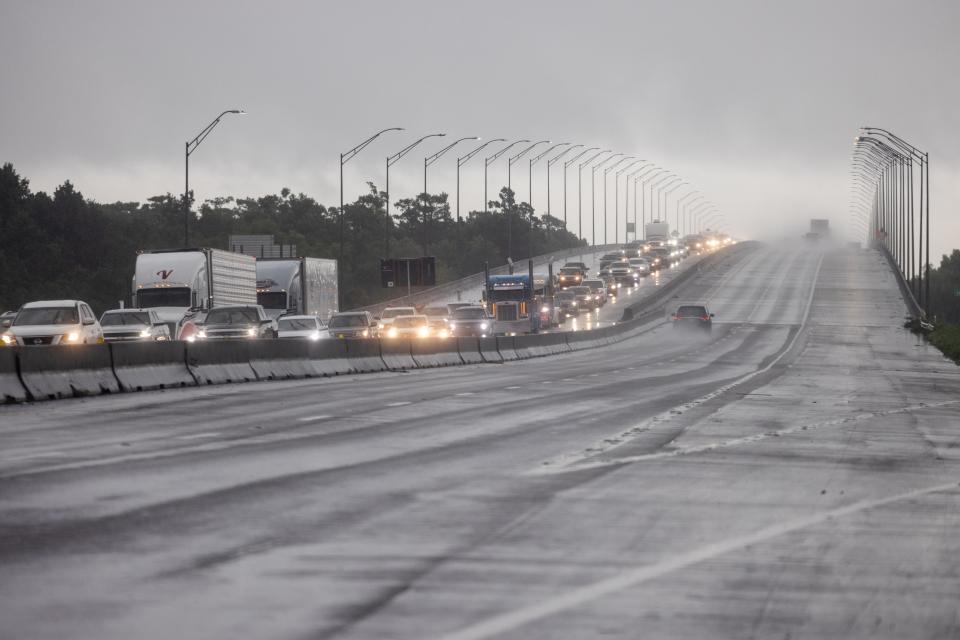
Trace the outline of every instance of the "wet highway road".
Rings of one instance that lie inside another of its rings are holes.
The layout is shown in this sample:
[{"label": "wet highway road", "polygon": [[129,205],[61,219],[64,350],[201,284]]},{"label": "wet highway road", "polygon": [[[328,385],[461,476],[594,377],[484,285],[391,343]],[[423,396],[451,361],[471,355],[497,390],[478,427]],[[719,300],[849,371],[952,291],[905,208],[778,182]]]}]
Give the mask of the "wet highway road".
[{"label": "wet highway road", "polygon": [[685,336],[656,321],[642,335],[608,348],[506,364],[158,392],[0,408],[0,636],[15,638],[824,638],[960,637],[960,377],[956,366],[900,328],[906,310],[887,265],[872,251],[748,247],[692,280],[676,299],[706,301],[718,315],[712,335]]}]

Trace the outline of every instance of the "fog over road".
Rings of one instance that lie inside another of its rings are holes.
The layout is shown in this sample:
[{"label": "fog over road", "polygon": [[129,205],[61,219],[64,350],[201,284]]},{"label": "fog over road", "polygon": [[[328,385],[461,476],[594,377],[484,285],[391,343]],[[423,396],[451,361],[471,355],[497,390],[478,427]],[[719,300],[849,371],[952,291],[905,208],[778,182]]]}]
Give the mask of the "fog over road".
[{"label": "fog over road", "polygon": [[901,328],[906,309],[890,270],[876,251],[749,245],[689,281],[676,300],[706,301],[717,315],[710,336],[681,336],[659,320],[639,336],[607,348],[502,364],[201,388],[0,407],[0,636],[18,638],[583,638],[957,637],[960,633],[960,376],[957,367]]}]

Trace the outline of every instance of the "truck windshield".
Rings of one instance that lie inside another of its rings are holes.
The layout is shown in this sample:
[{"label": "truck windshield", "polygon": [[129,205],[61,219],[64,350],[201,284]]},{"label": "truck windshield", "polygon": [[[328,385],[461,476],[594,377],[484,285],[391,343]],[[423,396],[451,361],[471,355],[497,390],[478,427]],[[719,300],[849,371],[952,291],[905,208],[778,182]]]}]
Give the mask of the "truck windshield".
[{"label": "truck windshield", "polygon": [[36,307],[23,309],[17,314],[13,324],[14,326],[35,325],[70,325],[79,323],[77,311],[76,307]]},{"label": "truck windshield", "polygon": [[366,316],[359,314],[351,314],[349,315],[336,315],[332,317],[329,323],[329,327],[333,328],[356,327],[363,327],[367,326]]},{"label": "truck windshield", "polygon": [[142,308],[171,307],[182,307],[186,308],[191,306],[191,300],[190,289],[186,287],[175,287],[171,288],[160,287],[156,288],[144,289],[137,290],[137,305]]},{"label": "truck windshield", "polygon": [[287,301],[288,294],[285,292],[257,292],[257,303],[264,307],[266,309],[287,309],[288,302]]},{"label": "truck windshield", "polygon": [[255,323],[260,320],[254,308],[228,308],[226,309],[213,309],[207,315],[205,322],[207,324],[244,324]]},{"label": "truck windshield", "polygon": [[123,313],[111,313],[105,314],[101,319],[101,325],[105,327],[108,326],[133,325],[151,325],[149,313],[133,312],[125,312]]},{"label": "truck windshield", "polygon": [[316,320],[312,318],[281,318],[278,322],[278,330],[283,331],[312,330],[318,329]]},{"label": "truck windshield", "polygon": [[485,310],[481,308],[462,308],[456,310],[454,313],[454,318],[459,320],[480,319],[485,318],[486,316]]}]

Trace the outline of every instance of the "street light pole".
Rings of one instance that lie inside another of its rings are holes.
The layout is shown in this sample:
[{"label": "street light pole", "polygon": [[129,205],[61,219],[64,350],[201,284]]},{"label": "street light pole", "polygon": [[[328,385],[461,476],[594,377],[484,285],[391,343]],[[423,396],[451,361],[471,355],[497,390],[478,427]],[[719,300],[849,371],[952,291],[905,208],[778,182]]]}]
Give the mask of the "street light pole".
[{"label": "street light pole", "polygon": [[[339,240],[338,263],[337,274],[338,272],[338,309],[343,307],[343,275],[344,265],[343,261],[344,251],[344,203],[343,170],[344,165],[378,137],[384,133],[391,131],[403,131],[404,129],[399,127],[383,129],[348,151],[340,154],[340,206],[338,212]],[[389,205],[388,203],[385,213],[389,220]]]},{"label": "street light pole", "polygon": [[[385,220],[384,237],[384,258],[389,257],[389,225],[391,217],[389,212],[390,206],[389,175],[390,167],[395,164],[410,151],[425,140],[434,137],[444,137],[446,133],[437,133],[424,136],[400,150],[400,151],[386,158],[386,199],[387,215]],[[426,201],[424,204],[424,216],[426,219]],[[424,251],[426,251],[426,235],[424,237]],[[426,221],[424,219],[424,234],[426,234]]]},{"label": "street light pole", "polygon": [[[684,181],[678,184],[677,184],[668,190],[664,192],[664,217],[668,218],[669,213],[668,202],[669,195],[679,188],[685,186],[689,186],[689,182]],[[675,230],[679,237],[679,222],[677,222],[677,227]],[[679,217],[679,212],[676,216]]]},{"label": "street light pole", "polygon": [[[583,144],[568,145],[568,147],[552,158],[547,160],[547,214],[548,218],[552,216],[551,203],[550,180],[550,168],[565,155],[578,148],[584,148]],[[564,216],[564,230],[567,231],[567,191],[565,163],[564,165],[563,188]]]},{"label": "street light pole", "polygon": [[[586,148],[574,157],[564,163],[563,167],[564,183],[564,218],[565,228],[567,225],[567,169],[578,160],[586,154],[592,151],[598,151],[600,147],[593,147],[591,148]],[[578,215],[579,219],[578,226],[578,238],[582,239],[582,200],[581,196],[582,186],[582,165],[579,166],[578,173]],[[599,151],[598,156],[606,151]]]},{"label": "street light pole", "polygon": [[[694,190],[685,195],[677,201],[677,210],[676,215],[678,230],[680,231],[681,237],[688,235],[687,228],[685,222],[685,216],[680,215],[681,208],[685,211],[687,206],[705,197],[698,191]],[[695,195],[697,196],[685,204],[684,201]]]},{"label": "street light pole", "polygon": [[184,248],[189,248],[189,227],[190,205],[189,172],[189,157],[218,124],[225,115],[229,114],[246,115],[245,111],[241,109],[224,110],[193,139],[185,143],[185,186],[183,202],[184,208]]},{"label": "street light pole", "polygon": [[460,265],[460,270],[462,273],[462,263],[463,253],[461,245],[460,232],[461,223],[460,202],[460,181],[461,169],[468,161],[474,157],[484,148],[490,144],[497,142],[505,142],[506,139],[497,138],[483,143],[464,156],[457,159],[456,186],[456,215],[457,219],[456,230],[456,239],[458,260]]},{"label": "street light pole", "polygon": [[490,157],[485,158],[484,175],[484,212],[486,213],[488,209],[488,167],[512,147],[518,144],[530,142],[530,140],[524,139],[513,142]]},{"label": "street light pole", "polygon": [[633,156],[624,156],[620,160],[604,169],[603,176],[604,185],[603,186],[603,211],[604,245],[608,244],[607,225],[608,220],[607,207],[607,189],[608,179],[607,177],[611,171],[614,171],[625,162],[636,158]]},{"label": "street light pole", "polygon": [[[508,190],[512,191],[512,166],[517,160],[537,146],[541,144],[549,144],[550,140],[541,140],[533,143],[512,157],[508,157]],[[508,257],[512,257],[512,210],[508,214]],[[514,208],[516,205],[516,198],[514,198]],[[532,241],[528,241],[528,245],[532,245]],[[532,187],[532,176],[530,186]],[[531,217],[532,215],[532,205],[531,207]],[[532,227],[532,219],[531,221],[531,229]]]},{"label": "street light pole", "polygon": [[464,137],[457,140],[430,156],[424,157],[424,193],[427,193],[427,170],[429,166],[433,164],[441,157],[449,151],[455,146],[461,142],[469,140],[481,140],[481,137],[477,136],[473,136],[469,137]]},{"label": "street light pole", "polygon": [[[614,192],[615,208],[614,231],[614,244],[618,244],[619,213],[619,198],[618,191],[619,177],[628,171],[637,164],[645,161],[641,159],[637,159],[623,167],[615,173],[615,188]],[[625,220],[625,242],[627,241],[626,236],[626,221],[628,217],[629,191],[629,184],[626,185]]]},{"label": "street light pole", "polygon": [[[595,248],[596,244],[596,215],[595,181],[596,171],[601,168],[608,162],[625,155],[622,153],[616,153],[603,160],[595,166],[591,167],[591,212],[592,220],[591,232],[592,234],[591,243]],[[604,192],[604,206],[606,205],[605,198],[605,189]],[[606,182],[605,178],[606,174],[604,172],[604,181]],[[606,236],[605,243],[606,245]]]},{"label": "street light pole", "polygon": [[629,222],[627,222],[629,215],[629,192],[631,181],[634,188],[634,213],[633,218],[634,232],[633,241],[637,240],[636,212],[637,208],[637,199],[636,194],[637,176],[653,164],[651,163],[645,163],[633,171],[627,174],[625,181],[625,241],[630,243],[628,228]]},{"label": "street light pole", "polygon": [[656,165],[654,165],[644,170],[637,178],[640,182],[641,188],[640,198],[641,212],[641,227],[643,230],[643,238],[646,239],[645,229],[646,219],[646,200],[645,189],[648,182],[656,179],[667,170]]}]

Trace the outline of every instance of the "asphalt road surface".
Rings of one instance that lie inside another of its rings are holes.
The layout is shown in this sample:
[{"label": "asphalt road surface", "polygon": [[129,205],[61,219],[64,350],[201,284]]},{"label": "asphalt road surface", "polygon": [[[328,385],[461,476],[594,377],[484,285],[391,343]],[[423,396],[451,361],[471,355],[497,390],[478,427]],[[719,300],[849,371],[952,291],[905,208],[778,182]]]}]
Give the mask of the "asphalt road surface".
[{"label": "asphalt road surface", "polygon": [[957,638],[960,631],[960,369],[901,328],[906,310],[889,269],[876,252],[758,246],[698,275],[676,299],[707,301],[718,316],[711,335],[680,335],[661,322],[631,340],[606,348],[521,362],[283,383],[262,383],[94,398],[0,408],[0,634],[5,638],[377,638],[512,639],[605,638]]}]

